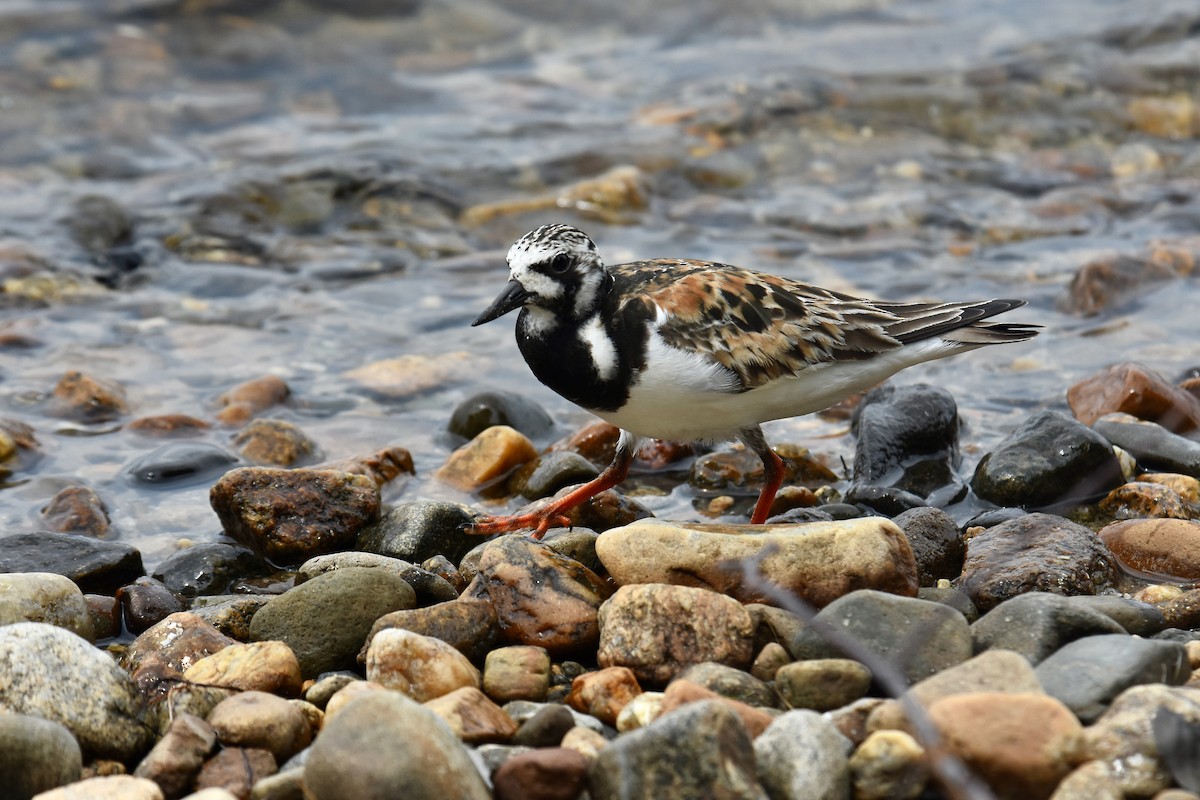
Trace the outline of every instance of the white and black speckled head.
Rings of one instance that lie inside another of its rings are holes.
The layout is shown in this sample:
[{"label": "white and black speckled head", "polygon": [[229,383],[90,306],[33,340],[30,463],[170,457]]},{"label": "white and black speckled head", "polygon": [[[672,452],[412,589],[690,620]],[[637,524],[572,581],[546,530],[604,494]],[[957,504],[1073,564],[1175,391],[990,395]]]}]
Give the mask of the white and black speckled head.
[{"label": "white and black speckled head", "polygon": [[477,325],[491,321],[519,307],[523,307],[536,318],[529,321],[534,330],[561,321],[579,322],[594,314],[609,276],[595,245],[585,233],[571,226],[558,224],[542,226],[524,236],[511,246],[507,256],[510,272],[510,282],[503,292],[472,324]]}]

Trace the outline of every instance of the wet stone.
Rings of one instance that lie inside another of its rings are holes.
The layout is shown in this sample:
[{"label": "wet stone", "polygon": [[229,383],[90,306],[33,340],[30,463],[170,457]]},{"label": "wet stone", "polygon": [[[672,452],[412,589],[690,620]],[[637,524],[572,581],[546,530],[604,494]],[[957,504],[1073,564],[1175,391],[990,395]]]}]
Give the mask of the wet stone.
[{"label": "wet stone", "polygon": [[217,737],[211,726],[204,720],[191,714],[182,713],[173,720],[163,736],[138,764],[133,774],[137,777],[153,780],[162,789],[165,796],[171,798],[180,797],[187,793],[204,762],[217,744]]},{"label": "wet stone", "polygon": [[463,686],[425,702],[424,706],[443,719],[459,739],[468,744],[475,745],[490,742],[508,742],[518,729],[518,724],[476,686]]},{"label": "wet stone", "polygon": [[619,737],[599,753],[589,769],[589,791],[594,800],[614,800],[627,797],[653,797],[671,800],[710,796],[739,800],[765,800],[767,796],[756,778],[754,749],[737,715],[719,701],[703,701],[690,704],[658,719],[648,726]]},{"label": "wet stone", "polygon": [[193,545],[170,555],[160,563],[151,576],[162,582],[169,590],[183,597],[220,594],[225,591],[233,580],[250,576],[259,571],[261,562],[252,550],[240,546],[217,542],[208,542]]},{"label": "wet stone", "polygon": [[1180,582],[1200,581],[1200,522],[1183,519],[1138,519],[1111,523],[1101,530],[1098,535],[1124,568],[1133,572],[1156,576],[1161,580]]},{"label": "wet stone", "polygon": [[193,598],[191,609],[194,614],[224,634],[240,641],[249,640],[251,621],[255,613],[273,598],[269,595],[217,595],[219,596]]},{"label": "wet stone", "polygon": [[1012,597],[996,606],[972,625],[971,631],[977,651],[1000,649],[1019,653],[1036,665],[1071,641],[1094,635],[1126,632],[1117,622],[1101,612],[1071,602],[1070,598],[1051,593],[1034,591]]},{"label": "wet stone", "polygon": [[603,532],[596,543],[597,553],[615,582],[621,585],[653,583],[675,583],[713,589],[743,602],[777,602],[745,583],[741,572],[723,568],[724,563],[753,557],[769,546],[774,550],[758,563],[758,570],[765,581],[793,593],[819,608],[852,590],[867,587],[911,596],[917,593],[916,565],[907,539],[895,524],[881,517],[838,522],[818,522],[772,527],[765,533],[761,526],[646,521]]},{"label": "wet stone", "polygon": [[125,469],[132,482],[148,487],[163,488],[175,488],[207,482],[224,473],[238,463],[238,459],[223,448],[206,442],[171,442],[137,458]]},{"label": "wet stone", "polygon": [[512,646],[495,649],[487,654],[483,672],[483,690],[491,698],[501,703],[517,700],[544,701],[549,688],[551,664],[549,655],[544,648],[532,646]]},{"label": "wet stone", "polygon": [[119,605],[114,597],[109,595],[87,594],[84,598],[94,637],[96,641],[118,636],[121,631],[121,625]]},{"label": "wet stone", "polygon": [[301,469],[289,470],[251,467],[235,469],[225,474],[210,490],[210,501],[226,533],[274,563],[299,563],[313,556],[350,547],[363,529],[378,519],[380,508],[379,488],[365,476],[339,472]]},{"label": "wet stone", "polygon": [[302,564],[296,574],[295,583],[299,584],[319,575],[347,567],[357,567],[381,569],[388,571],[407,582],[416,593],[417,603],[437,603],[457,599],[459,593],[442,578],[403,560],[366,552],[350,551],[311,558]]},{"label": "wet stone", "polygon": [[1194,589],[1185,592],[1165,602],[1161,603],[1158,607],[1162,614],[1166,625],[1170,628],[1178,628],[1191,629],[1200,628],[1200,590]]},{"label": "wet stone", "polygon": [[985,612],[1008,598],[1031,591],[1043,591],[1066,595],[1095,594],[1112,584],[1117,569],[1115,559],[1090,529],[1056,516],[1034,512],[985,530],[967,541],[967,555],[957,587],[971,598],[980,611]]},{"label": "wet stone", "polygon": [[812,659],[783,665],[775,674],[774,681],[776,689],[787,708],[798,709],[809,709],[821,712],[841,708],[866,695],[871,686],[872,674],[868,668],[856,661],[848,659]]},{"label": "wet stone", "polygon": [[195,787],[197,791],[212,788],[220,788],[226,790],[235,797],[248,797],[255,781],[275,773],[278,768],[276,760],[269,751],[258,748],[247,748],[227,747],[220,750],[204,764],[195,780]]},{"label": "wet stone", "polygon": [[1139,419],[1158,423],[1171,432],[1184,433],[1200,428],[1200,399],[1167,381],[1163,377],[1139,364],[1127,362],[1108,367],[1069,388],[1067,398],[1073,414],[1084,424],[1091,425],[1107,414],[1117,412],[1129,414]]},{"label": "wet stone", "polygon": [[318,468],[363,475],[375,482],[377,486],[382,487],[402,474],[415,475],[415,468],[410,451],[402,447],[392,446],[375,452],[356,455],[330,462],[324,462]]},{"label": "wet stone", "polygon": [[0,537],[0,573],[35,572],[52,572],[69,578],[85,593],[108,593],[144,574],[141,554],[135,547],[121,542],[109,542],[72,534],[45,532],[28,532]]},{"label": "wet stone", "polygon": [[[440,800],[445,797],[463,800],[490,800],[491,794],[463,746],[437,715],[403,695],[386,692],[365,696],[353,701],[327,722],[311,749],[305,768],[305,788],[314,800],[341,800],[352,797],[362,800],[386,800],[400,796],[419,800]],[[413,736],[413,731],[422,731],[422,736]]]},{"label": "wet stone", "polygon": [[1154,483],[1135,481],[1124,484],[1111,491],[1097,504],[1100,510],[1118,519],[1155,518],[1189,519],[1191,515],[1181,498],[1169,487]]},{"label": "wet stone", "polygon": [[94,641],[96,637],[86,599],[76,584],[64,576],[52,573],[34,572],[30,573],[0,573],[0,626],[21,622],[40,622],[66,629],[89,641]]},{"label": "wet stone", "polygon": [[929,780],[929,769],[924,748],[910,735],[902,731],[886,730],[874,732],[855,750],[848,763],[854,797],[858,800],[911,800],[920,796]]},{"label": "wet stone", "polygon": [[[1111,306],[1126,303],[1132,298],[1147,291],[1150,286],[1178,277],[1178,273],[1167,263],[1141,255],[1112,254],[1101,256],[1082,265],[1074,275],[1066,294],[1060,301],[1060,306],[1080,314],[1094,315]],[[1119,376],[1111,374],[1122,367],[1135,365],[1119,365],[1071,387],[1071,391],[1077,391],[1076,397],[1068,396],[1073,412],[1078,404],[1084,416],[1114,400],[1109,387],[1104,385],[1104,378],[1109,377],[1119,380]]]},{"label": "wet stone", "polygon": [[1144,473],[1136,477],[1138,481],[1159,485],[1169,488],[1184,502],[1194,504],[1200,501],[1200,481],[1190,476],[1176,473]]},{"label": "wet stone", "polygon": [[163,437],[177,437],[197,435],[212,427],[208,422],[185,414],[163,414],[136,418],[125,425],[124,429],[144,436]]},{"label": "wet stone", "polygon": [[91,423],[113,420],[127,412],[128,406],[124,389],[116,383],[77,371],[71,371],[64,374],[53,389],[49,413],[55,416]]},{"label": "wet stone", "polygon": [[127,760],[138,757],[150,744],[151,732],[142,724],[143,702],[128,674],[109,656],[75,634],[52,625],[25,622],[0,627],[0,675],[7,676],[0,688],[0,711],[35,716],[60,723],[71,731],[86,756]]},{"label": "wet stone", "polygon": [[406,630],[446,642],[476,663],[482,662],[495,643],[497,636],[497,614],[491,600],[463,597],[456,600],[425,607],[396,611],[383,615],[375,621],[367,638],[367,644],[381,631],[394,628]]},{"label": "wet stone", "polygon": [[596,477],[600,471],[592,464],[577,453],[566,451],[552,451],[537,457],[519,468],[508,478],[507,487],[509,493],[519,495],[529,500],[550,496],[565,487],[587,482]]},{"label": "wet stone", "polygon": [[450,432],[465,439],[472,439],[488,428],[499,425],[508,426],[531,438],[536,438],[547,434],[553,427],[553,420],[540,405],[517,393],[493,390],[476,393],[460,402],[451,413],[448,428]]},{"label": "wet stone", "polygon": [[932,586],[940,579],[953,579],[960,575],[965,554],[965,544],[957,525],[951,517],[939,508],[922,507],[905,511],[892,520],[903,531],[909,542],[916,562],[920,586]]},{"label": "wet stone", "polygon": [[774,720],[764,733],[755,739],[753,746],[759,780],[772,798],[844,798],[848,796],[847,758],[851,743],[837,731],[833,724],[814,711],[794,710],[783,714]]},{"label": "wet stone", "polygon": [[486,429],[466,444],[454,451],[443,466],[436,471],[435,476],[446,483],[465,491],[472,491],[484,488],[503,478],[514,469],[537,458],[537,450],[528,438],[509,426],[499,425]]},{"label": "wet stone", "polygon": [[217,400],[221,408],[217,415],[218,420],[226,425],[239,426],[243,424],[256,414],[284,402],[290,394],[290,389],[285,381],[277,376],[267,375],[241,384],[222,394]]},{"label": "wet stone", "polygon": [[369,363],[343,373],[342,377],[358,385],[367,392],[393,401],[412,397],[444,386],[449,382],[478,376],[478,361],[475,355],[464,351],[455,351],[435,355],[411,354]]},{"label": "wet stone", "polygon": [[112,198],[102,195],[86,195],[75,200],[66,221],[72,239],[90,254],[100,255],[116,246],[129,244],[132,239],[134,221],[127,210]]},{"label": "wet stone", "polygon": [[[572,527],[581,527],[600,533],[616,527],[628,525],[638,520],[654,517],[652,512],[634,498],[626,496],[615,490],[607,490],[597,494],[588,500],[570,509],[566,514]],[[557,499],[572,490],[568,487],[557,492],[552,499]],[[517,512],[523,513],[547,501],[541,500]]]},{"label": "wet stone", "polygon": [[778,698],[771,686],[743,670],[717,663],[707,662],[691,666],[682,672],[678,678],[692,682],[721,696],[753,706],[774,707],[778,705]]},{"label": "wet stone", "polygon": [[589,762],[584,756],[573,750],[555,747],[515,755],[504,762],[492,775],[495,800],[575,800],[585,788]]},{"label": "wet stone", "polygon": [[856,409],[852,421],[852,431],[856,437],[853,484],[896,488],[923,498],[955,479],[955,466],[958,459],[958,419],[956,402],[947,390],[925,384],[900,385],[886,384],[868,392]]},{"label": "wet stone", "polygon": [[1109,415],[1099,419],[1093,424],[1093,428],[1112,443],[1132,455],[1142,467],[1165,470],[1200,479],[1200,442],[1172,433],[1158,424],[1140,421],[1127,415]]},{"label": "wet stone", "polygon": [[384,687],[401,692],[419,702],[425,702],[464,687],[478,688],[481,683],[481,674],[462,653],[443,641],[402,629],[394,628],[381,631],[373,637],[366,651],[365,664],[367,679]]},{"label": "wet stone", "polygon": [[502,638],[509,643],[541,646],[556,658],[591,651],[598,640],[597,610],[611,592],[605,581],[579,563],[560,555],[544,545],[519,535],[509,535],[491,542],[484,550],[480,560],[479,575],[496,610]]},{"label": "wet stone", "polygon": [[58,492],[41,511],[42,517],[48,529],[59,532],[84,534],[95,537],[102,537],[109,531],[110,523],[107,507],[94,490],[84,486],[68,486]]},{"label": "wet stone", "polygon": [[314,456],[319,447],[298,426],[284,420],[268,419],[255,419],[239,431],[232,441],[234,447],[244,459],[254,464],[287,467],[294,466]]},{"label": "wet stone", "polygon": [[121,608],[126,627],[135,634],[143,632],[169,615],[183,610],[183,603],[160,582],[144,575],[134,582],[119,589],[116,596]]},{"label": "wet stone", "polygon": [[359,650],[376,620],[387,613],[404,608],[411,608],[415,601],[415,596],[410,586],[400,578],[377,569],[345,568],[320,576],[298,586],[273,599],[257,612],[251,622],[251,637],[256,641],[277,640],[286,643],[296,655],[304,677],[313,677],[323,672],[354,667]]},{"label": "wet stone", "polygon": [[1057,411],[1043,411],[1029,418],[980,461],[971,483],[975,492],[982,498],[1000,505],[1039,508],[1091,499],[1100,496],[1124,482],[1119,465],[1107,440],[1084,425]]},{"label": "wet stone", "polygon": [[802,629],[797,636],[784,644],[796,660],[853,657],[843,653],[837,645],[826,640],[819,631],[823,626],[852,637],[859,645],[890,664],[912,683],[966,660],[973,654],[970,628],[961,614],[950,607],[937,603],[887,594],[871,590],[858,590],[834,601],[814,616],[814,624]]},{"label": "wet stone", "polygon": [[1098,719],[1114,698],[1130,686],[1147,683],[1182,684],[1190,677],[1191,672],[1184,645],[1174,642],[1144,639],[1123,634],[1090,636],[1066,645],[1040,663],[1036,670],[1038,678],[1047,693],[1059,699],[1087,724]]},{"label": "wet stone", "polygon": [[246,691],[257,691],[292,697],[299,695],[302,683],[301,668],[296,656],[285,643],[277,641],[232,644],[210,655],[195,661],[183,674],[184,679],[193,683]]},{"label": "wet stone", "polygon": [[660,584],[638,584],[623,587],[601,607],[599,616],[600,634],[598,662],[602,667],[625,666],[632,670],[642,685],[664,685],[689,666],[705,662],[716,662],[742,669],[748,668],[752,660],[754,623],[748,611],[736,600],[704,589]]},{"label": "wet stone", "polygon": [[467,507],[455,503],[431,501],[416,501],[398,504],[387,510],[378,521],[365,529],[358,536],[354,549],[388,556],[413,563],[420,563],[439,554],[456,563],[480,542],[462,534],[461,528],[473,520],[473,514]]},{"label": "wet stone", "polygon": [[[719,451],[701,455],[695,460],[689,474],[689,484],[701,491],[728,491],[741,494],[755,494],[763,481],[764,469],[761,459],[751,451],[744,448],[738,448],[733,450]],[[815,485],[823,485],[837,481],[839,477],[825,465],[813,457],[807,449],[781,444],[774,449],[784,462],[784,484],[802,483]]]},{"label": "wet stone", "polygon": [[1069,603],[1102,613],[1115,621],[1129,634],[1147,637],[1159,632],[1168,626],[1163,614],[1155,605],[1116,595],[1081,595],[1068,598]]},{"label": "wet stone", "polygon": [[454,564],[446,556],[439,554],[427,559],[420,565],[423,569],[437,576],[453,587],[457,593],[461,593],[467,584],[465,579]]},{"label": "wet stone", "polygon": [[149,698],[158,699],[197,661],[235,643],[233,639],[223,634],[196,614],[189,612],[180,612],[171,615],[141,634],[127,647],[120,660],[121,666],[131,674],[140,691]]},{"label": "wet stone", "polygon": [[19,800],[25,800],[38,794],[79,780],[81,776],[82,757],[79,745],[69,730],[58,722],[35,716],[16,713],[0,713],[0,779],[9,797]]},{"label": "wet stone", "polygon": [[577,527],[568,529],[553,529],[546,534],[541,541],[557,553],[580,563],[597,574],[604,575],[606,570],[596,551],[596,544],[599,534],[592,530]]}]

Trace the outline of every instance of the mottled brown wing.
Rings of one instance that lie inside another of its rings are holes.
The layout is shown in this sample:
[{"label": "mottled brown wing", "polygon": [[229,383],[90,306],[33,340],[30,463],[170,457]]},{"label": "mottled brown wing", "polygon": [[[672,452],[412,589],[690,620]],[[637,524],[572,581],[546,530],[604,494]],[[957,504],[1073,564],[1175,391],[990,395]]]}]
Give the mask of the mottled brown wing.
[{"label": "mottled brown wing", "polygon": [[732,266],[691,261],[662,259],[622,265],[613,271],[637,290],[632,293],[670,312],[658,331],[671,346],[706,354],[738,375],[744,388],[751,389],[785,376],[794,376],[808,366],[837,359],[863,358],[901,346],[901,341],[888,333],[887,327],[900,321],[900,317],[862,300],[793,281]]}]

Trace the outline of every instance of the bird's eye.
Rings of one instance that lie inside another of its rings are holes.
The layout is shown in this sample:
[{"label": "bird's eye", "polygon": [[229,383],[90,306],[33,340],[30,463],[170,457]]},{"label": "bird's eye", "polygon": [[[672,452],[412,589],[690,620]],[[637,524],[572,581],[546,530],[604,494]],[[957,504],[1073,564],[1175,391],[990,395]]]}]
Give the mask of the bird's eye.
[{"label": "bird's eye", "polygon": [[550,261],[550,267],[553,272],[560,274],[565,273],[572,266],[572,259],[567,253],[559,253]]}]

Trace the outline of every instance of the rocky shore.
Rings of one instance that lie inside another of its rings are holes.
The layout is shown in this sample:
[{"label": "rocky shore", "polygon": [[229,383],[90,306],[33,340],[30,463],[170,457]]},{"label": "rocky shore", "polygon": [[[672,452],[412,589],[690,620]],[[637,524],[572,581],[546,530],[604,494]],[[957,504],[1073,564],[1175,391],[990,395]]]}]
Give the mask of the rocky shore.
[{"label": "rocky shore", "polygon": [[[181,549],[147,575],[137,549],[105,538],[108,515],[97,497],[73,486],[42,511],[46,530],[0,538],[0,780],[11,798],[339,799],[344,798],[919,798],[1196,798],[1200,785],[1195,748],[1200,712],[1200,572],[1200,382],[1171,382],[1136,364],[1118,364],[1071,387],[1066,411],[1036,411],[963,476],[954,397],[930,385],[881,386],[847,408],[858,448],[848,477],[798,446],[780,444],[790,473],[768,528],[738,524],[755,491],[754,458],[727,446],[705,453],[663,445],[642,454],[640,475],[577,510],[575,528],[554,530],[541,543],[518,533],[480,541],[460,532],[477,513],[541,500],[594,475],[610,454],[616,431],[594,424],[539,452],[528,436],[546,432],[547,414],[520,396],[491,392],[465,400],[447,422],[463,443],[437,471],[437,481],[478,495],[475,506],[416,497],[385,504],[380,489],[414,470],[408,453],[396,447],[336,464],[286,469],[304,432],[268,418],[287,386],[272,378],[239,388],[219,412],[246,424],[238,441],[279,466],[227,468],[193,446],[145,467],[146,480],[183,469],[215,473],[209,496],[226,538]],[[637,499],[681,480],[693,486],[695,515],[686,521],[657,520]],[[119,390],[82,373],[63,383],[62,403],[119,402]],[[172,432],[208,422],[157,418],[138,425]],[[12,448],[31,445],[13,428]]]}]

